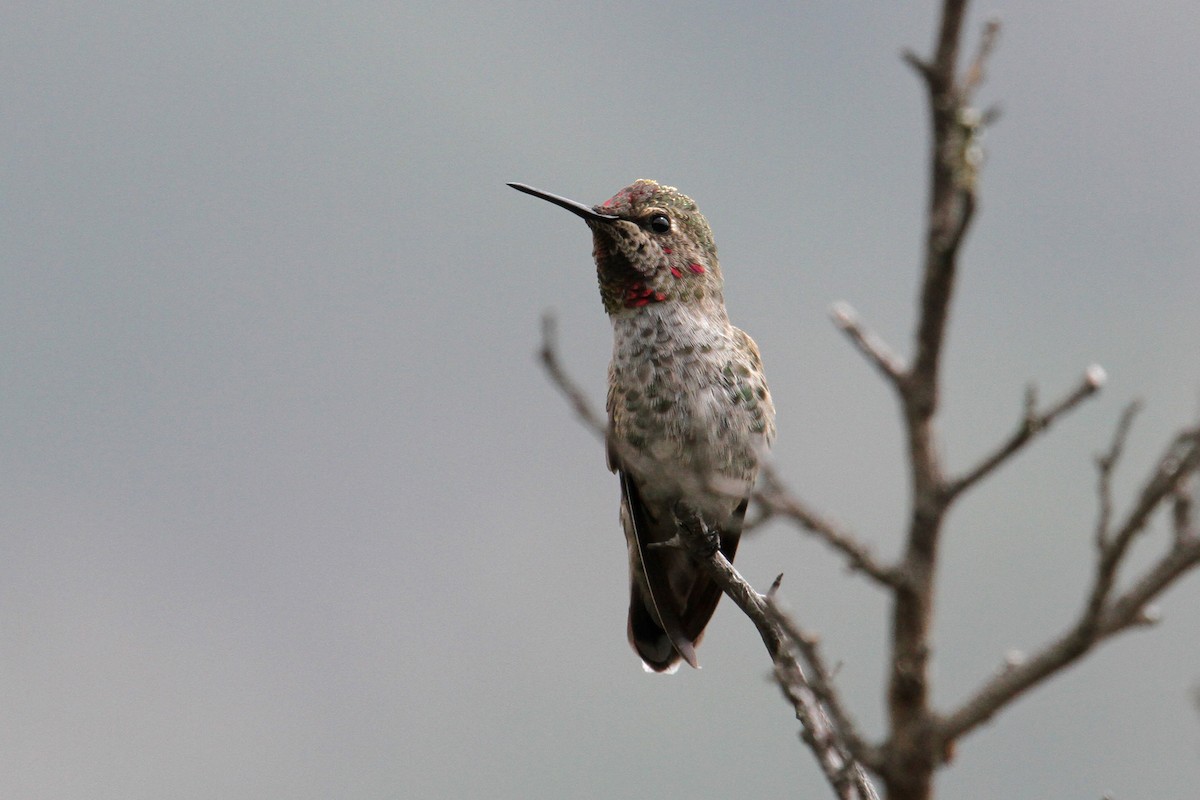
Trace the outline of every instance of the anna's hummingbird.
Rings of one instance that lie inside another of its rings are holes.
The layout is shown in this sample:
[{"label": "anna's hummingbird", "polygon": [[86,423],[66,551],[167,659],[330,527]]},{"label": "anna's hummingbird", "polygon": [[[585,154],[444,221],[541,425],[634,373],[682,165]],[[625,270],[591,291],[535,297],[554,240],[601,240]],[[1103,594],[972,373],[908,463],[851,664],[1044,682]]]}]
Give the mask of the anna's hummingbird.
[{"label": "anna's hummingbird", "polygon": [[608,375],[608,466],[620,476],[621,518],[628,545],[631,579],[628,638],[648,671],[674,673],[682,658],[696,668],[696,648],[722,594],[719,588],[680,545],[679,525],[698,526],[714,547],[733,560],[760,461],[775,433],[774,410],[756,345],[748,335],[730,324],[723,301],[723,282],[711,229],[693,201],[675,188],[640,179],[593,208],[518,183],[509,186],[557,204],[585,219],[592,232],[601,299],[614,328],[614,352]]}]

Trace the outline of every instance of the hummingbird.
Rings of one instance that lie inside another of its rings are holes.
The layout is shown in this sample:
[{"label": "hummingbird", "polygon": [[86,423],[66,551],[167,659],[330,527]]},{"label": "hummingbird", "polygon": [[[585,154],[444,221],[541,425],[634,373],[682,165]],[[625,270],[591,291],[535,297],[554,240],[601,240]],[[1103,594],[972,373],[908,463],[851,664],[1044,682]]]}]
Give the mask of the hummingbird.
[{"label": "hummingbird", "polygon": [[756,342],[729,322],[723,298],[723,281],[711,228],[693,200],[672,187],[642,178],[593,208],[519,183],[510,187],[551,202],[583,218],[591,230],[601,300],[614,330],[614,350],[608,373],[608,467],[619,476],[621,495],[620,517],[627,543],[630,573],[630,596],[627,638],[648,672],[674,673],[682,661],[698,668],[695,650],[723,592],[683,545],[680,526],[699,532],[709,555],[718,548],[730,561],[734,558],[757,471],[775,434],[774,409]]}]

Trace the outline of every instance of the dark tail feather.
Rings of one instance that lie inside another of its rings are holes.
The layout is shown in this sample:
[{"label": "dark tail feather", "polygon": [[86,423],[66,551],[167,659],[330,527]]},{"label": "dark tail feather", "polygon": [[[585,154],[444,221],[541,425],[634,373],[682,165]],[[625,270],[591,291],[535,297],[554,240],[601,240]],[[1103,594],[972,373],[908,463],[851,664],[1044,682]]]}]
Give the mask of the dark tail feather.
[{"label": "dark tail feather", "polygon": [[[631,597],[628,630],[630,642],[649,668],[658,672],[673,672],[681,657],[693,667],[698,667],[692,641],[684,634],[680,614],[685,596],[677,594],[671,583],[670,576],[681,571],[685,574],[695,568],[681,550],[652,547],[654,543],[667,541],[674,533],[669,528],[657,529],[642,501],[637,486],[627,472],[621,471],[622,492],[632,536],[645,586],[631,573]],[[664,651],[663,639],[671,650]]]},{"label": "dark tail feather", "polygon": [[[682,657],[693,668],[698,667],[695,650],[723,592],[688,555],[678,550],[652,548],[652,543],[670,538],[674,530],[656,530],[642,505],[636,485],[623,473],[623,486],[646,583],[644,587],[636,578],[632,582],[627,634],[631,644],[649,670],[657,672],[675,672]],[[731,561],[735,555],[748,500],[742,502],[720,534],[720,550]]]},{"label": "dark tail feather", "polygon": [[[688,594],[681,619],[684,634],[695,647],[699,644],[708,623],[711,619],[723,594],[722,589],[705,574],[699,566],[694,566],[696,573],[692,587]],[[741,533],[721,533],[720,540],[720,551],[731,563],[734,558]]]},{"label": "dark tail feather", "polygon": [[628,621],[628,639],[648,670],[660,673],[672,673],[678,668],[681,658],[679,651],[666,632],[659,625],[648,605],[653,601],[644,595],[635,583],[632,588],[630,601]]}]

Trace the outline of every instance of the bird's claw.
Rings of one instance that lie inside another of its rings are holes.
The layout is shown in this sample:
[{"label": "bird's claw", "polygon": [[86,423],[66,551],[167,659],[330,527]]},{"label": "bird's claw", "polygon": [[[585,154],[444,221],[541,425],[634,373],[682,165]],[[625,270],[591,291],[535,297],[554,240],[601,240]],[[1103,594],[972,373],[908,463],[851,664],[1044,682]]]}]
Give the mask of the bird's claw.
[{"label": "bird's claw", "polygon": [[680,540],[691,554],[699,558],[709,558],[720,549],[720,534],[718,530],[709,527],[697,512],[681,503],[677,503],[674,510],[674,514],[677,525],[677,533],[670,541]]}]

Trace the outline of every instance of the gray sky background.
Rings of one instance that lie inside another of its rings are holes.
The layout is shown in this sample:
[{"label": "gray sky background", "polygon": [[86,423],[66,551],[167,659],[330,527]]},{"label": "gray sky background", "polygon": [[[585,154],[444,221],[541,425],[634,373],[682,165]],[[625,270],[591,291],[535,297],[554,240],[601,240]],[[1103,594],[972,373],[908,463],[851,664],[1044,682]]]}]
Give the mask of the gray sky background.
[{"label": "gray sky background", "polygon": [[[9,3],[0,29],[3,171],[0,224],[0,436],[0,796],[19,798],[827,797],[751,626],[725,602],[699,655],[705,668],[662,679],[644,674],[625,642],[626,570],[615,479],[533,359],[543,309],[559,313],[564,361],[600,405],[611,336],[596,291],[587,229],[577,218],[504,187],[515,180],[595,203],[638,177],[656,177],[694,196],[717,232],[732,319],[760,342],[779,411],[778,464],[800,494],[890,555],[902,533],[907,483],[890,392],[828,323],[829,304],[844,299],[901,352],[908,351],[924,198],[925,110],[919,85],[897,54],[930,49],[934,3],[562,4],[128,2],[116,4]],[[1106,445],[1122,405],[1146,399],[1119,478],[1122,500],[1200,403],[1200,151],[1196,3],[980,3],[970,31],[995,11],[1007,25],[981,98],[1005,111],[988,136],[981,213],[967,248],[946,360],[944,451],[961,468],[1012,429],[1028,381],[1056,398],[1094,361],[1110,373],[1106,391],[964,502],[949,521],[936,633],[936,702],[949,708],[996,670],[1008,649],[1030,650],[1061,630],[1082,605],[1096,509],[1092,455]],[[1193,798],[1200,781],[1200,715],[1189,699],[1200,678],[1199,575],[1165,596],[1161,626],[1118,639],[969,738],[938,785],[945,797]],[[745,543],[738,566],[760,588],[783,570],[787,600],[842,665],[837,679],[866,729],[881,731],[885,599],[815,542],[774,526]]]}]

